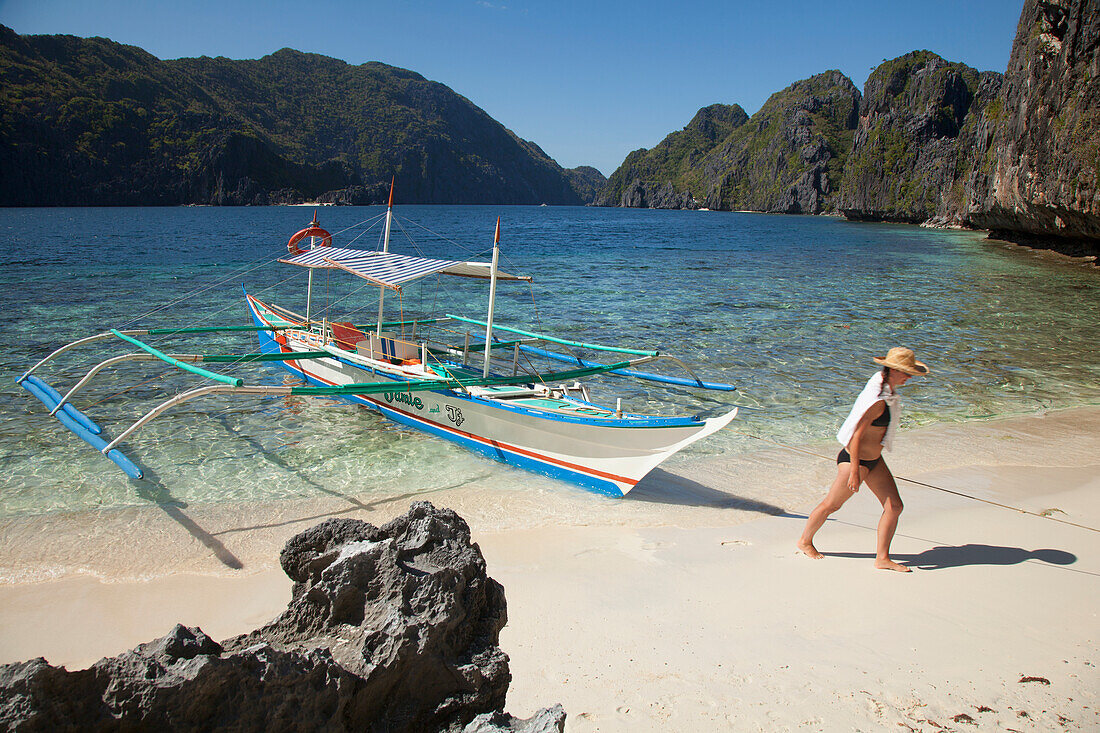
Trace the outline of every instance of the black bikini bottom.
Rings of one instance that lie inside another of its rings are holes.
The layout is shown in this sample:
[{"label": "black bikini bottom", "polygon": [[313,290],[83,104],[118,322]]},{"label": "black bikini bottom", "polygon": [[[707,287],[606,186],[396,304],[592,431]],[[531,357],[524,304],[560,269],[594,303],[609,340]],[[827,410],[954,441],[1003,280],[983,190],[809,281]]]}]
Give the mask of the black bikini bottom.
[{"label": "black bikini bottom", "polygon": [[[860,465],[866,467],[869,471],[874,469],[882,460],[881,455],[880,457],[873,459],[859,461]],[[837,457],[837,464],[846,463],[851,463],[851,456],[845,447],[839,453]]]}]

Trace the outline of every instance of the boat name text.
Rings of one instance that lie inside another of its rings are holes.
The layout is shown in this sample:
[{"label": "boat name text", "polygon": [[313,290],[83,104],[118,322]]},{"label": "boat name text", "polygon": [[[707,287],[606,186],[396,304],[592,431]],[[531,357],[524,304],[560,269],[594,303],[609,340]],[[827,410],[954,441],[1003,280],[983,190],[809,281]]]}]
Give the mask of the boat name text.
[{"label": "boat name text", "polygon": [[386,392],[382,394],[386,401],[390,403],[397,402],[408,405],[418,410],[422,410],[424,406],[423,400],[418,396],[414,396],[407,392]]}]

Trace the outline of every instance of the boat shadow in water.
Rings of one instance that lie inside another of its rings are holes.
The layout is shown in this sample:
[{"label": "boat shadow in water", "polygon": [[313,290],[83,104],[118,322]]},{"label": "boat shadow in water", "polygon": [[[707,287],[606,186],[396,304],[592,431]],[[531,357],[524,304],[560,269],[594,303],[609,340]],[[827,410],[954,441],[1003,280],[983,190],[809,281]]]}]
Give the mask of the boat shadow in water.
[{"label": "boat shadow in water", "polygon": [[285,461],[278,455],[267,448],[252,436],[241,432],[234,428],[225,415],[216,415],[213,420],[222,426],[234,442],[242,442],[248,445],[255,451],[255,455],[268,464],[277,468],[304,484],[318,491],[344,500],[353,505],[353,510],[359,509],[367,510],[373,507],[362,503],[356,498],[327,487],[311,479],[301,470]]},{"label": "boat shadow in water", "polygon": [[419,490],[398,495],[384,497],[365,503],[357,498],[330,488],[309,478],[300,470],[266,448],[252,436],[243,434],[232,427],[227,418],[220,415],[215,418],[234,439],[248,443],[255,451],[257,456],[317,491],[348,502],[350,506],[342,510],[333,510],[318,514],[289,518],[284,521],[230,528],[214,533],[219,536],[280,527],[322,520],[337,516],[373,510],[383,505],[395,502],[420,499],[427,494],[461,487],[486,478],[488,474],[474,477],[451,485]]},{"label": "boat shadow in water", "polygon": [[788,513],[783,508],[757,500],[739,496],[710,487],[680,475],[674,474],[657,467],[647,474],[623,499],[655,503],[742,510],[777,516],[784,516]]},{"label": "boat shadow in water", "polygon": [[413,500],[420,500],[428,494],[460,488],[466,485],[474,484],[488,476],[484,475],[471,478],[455,484],[416,491],[380,498],[368,504],[363,504],[356,501],[356,506],[352,506],[345,509],[326,511],[322,513],[289,518],[283,521],[229,528],[215,533],[219,535],[235,534],[295,525],[310,522],[325,520],[331,518],[375,509],[389,503]]},{"label": "boat shadow in water", "polygon": [[188,516],[183,510],[187,506],[186,503],[173,497],[169,490],[154,471],[146,466],[142,466],[143,479],[130,479],[130,483],[134,486],[135,492],[139,497],[154,504],[212,552],[217,559],[227,567],[236,570],[243,569],[244,565],[223,543]]}]

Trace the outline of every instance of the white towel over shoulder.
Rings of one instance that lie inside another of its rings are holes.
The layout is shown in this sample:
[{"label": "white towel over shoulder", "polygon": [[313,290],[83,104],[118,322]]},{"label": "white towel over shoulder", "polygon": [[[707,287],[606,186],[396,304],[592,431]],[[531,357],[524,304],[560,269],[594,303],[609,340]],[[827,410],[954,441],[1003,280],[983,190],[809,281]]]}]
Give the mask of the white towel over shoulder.
[{"label": "white towel over shoulder", "polygon": [[890,421],[882,442],[885,449],[890,451],[900,420],[900,397],[883,384],[882,371],[877,371],[869,380],[857,399],[849,415],[841,427],[836,437],[842,445],[847,446],[853,435],[860,418],[878,401],[885,401],[890,410]]}]

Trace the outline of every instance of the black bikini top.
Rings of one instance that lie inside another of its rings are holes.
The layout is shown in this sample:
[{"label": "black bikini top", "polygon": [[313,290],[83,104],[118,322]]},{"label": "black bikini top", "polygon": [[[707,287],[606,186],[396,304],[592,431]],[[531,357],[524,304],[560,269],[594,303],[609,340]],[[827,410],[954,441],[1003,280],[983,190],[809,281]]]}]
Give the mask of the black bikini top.
[{"label": "black bikini top", "polygon": [[887,403],[884,407],[883,413],[877,418],[871,422],[871,426],[880,427],[885,427],[889,426],[891,418],[890,408]]}]

